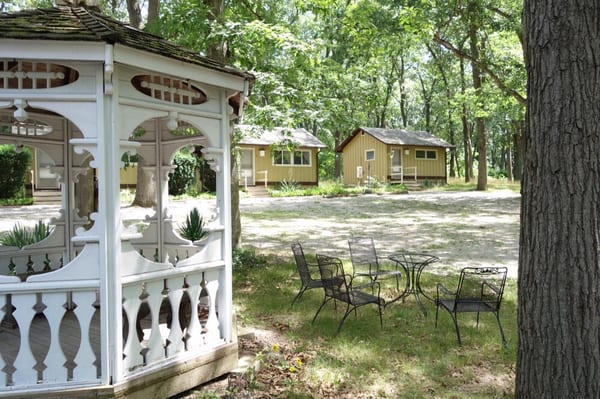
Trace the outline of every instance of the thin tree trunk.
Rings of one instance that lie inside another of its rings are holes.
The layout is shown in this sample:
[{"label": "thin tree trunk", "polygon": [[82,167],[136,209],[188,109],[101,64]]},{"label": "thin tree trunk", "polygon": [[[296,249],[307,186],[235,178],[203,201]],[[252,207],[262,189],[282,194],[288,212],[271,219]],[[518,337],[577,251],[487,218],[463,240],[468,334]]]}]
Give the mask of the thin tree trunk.
[{"label": "thin tree trunk", "polygon": [[[335,153],[334,169],[335,167],[334,176],[337,178],[341,178],[342,174],[342,161],[341,157],[336,154]],[[337,130],[334,133],[334,151],[341,142],[342,142],[342,135],[341,131]]]},{"label": "thin tree trunk", "polygon": [[148,5],[148,16],[147,18],[148,24],[152,24],[159,16],[160,4],[160,0],[149,0]]},{"label": "thin tree trunk", "polygon": [[126,0],[130,25],[137,28],[140,28],[142,23],[141,8],[138,0]]},{"label": "thin tree trunk", "polygon": [[[462,108],[461,119],[463,134],[463,145],[465,169],[465,182],[469,183],[473,176],[473,162],[471,140],[471,130],[468,123],[468,109],[466,104],[463,99]],[[460,59],[461,85],[461,93],[463,96],[466,94],[465,71],[464,63],[463,59]]]},{"label": "thin tree trunk", "polygon": [[575,2],[560,2],[549,0],[525,0],[523,19],[526,34],[525,49],[528,77],[524,172],[522,194],[518,292],[518,354],[515,398],[519,399],[542,398],[600,398],[600,390],[600,224],[600,19],[600,3],[596,0],[582,0]]},{"label": "thin tree trunk", "polygon": [[[475,120],[477,139],[478,163],[478,169],[477,190],[483,191],[487,190],[487,142],[485,122],[484,118],[477,116]],[[478,25],[475,20],[476,16],[476,4],[472,1],[469,5],[470,16],[469,27],[469,38],[471,54],[474,59],[479,60],[479,46],[477,38],[477,29]],[[480,68],[478,63],[472,61],[471,66],[473,81],[473,86],[479,97],[482,87],[482,77]]]}]

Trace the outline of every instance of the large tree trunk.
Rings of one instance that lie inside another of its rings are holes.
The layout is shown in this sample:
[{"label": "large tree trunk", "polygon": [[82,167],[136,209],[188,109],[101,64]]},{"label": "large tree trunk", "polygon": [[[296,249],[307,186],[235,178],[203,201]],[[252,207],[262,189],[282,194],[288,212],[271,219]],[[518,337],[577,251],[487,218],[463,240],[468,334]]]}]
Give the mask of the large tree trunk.
[{"label": "large tree trunk", "polygon": [[157,205],[157,197],[156,178],[151,172],[144,170],[145,160],[140,157],[138,163],[137,168],[136,191],[132,205],[151,208]]},{"label": "large tree trunk", "polygon": [[513,127],[514,131],[512,141],[513,139],[513,146],[514,150],[513,157],[513,172],[515,180],[520,181],[522,180],[523,170],[524,149],[523,142],[523,121],[513,122]]},{"label": "large tree trunk", "polygon": [[519,336],[515,398],[600,398],[600,239],[599,235],[600,211],[600,2],[593,0],[570,2],[547,0],[525,0],[523,19],[526,35],[525,54],[528,77],[524,172],[522,194],[518,294],[518,326]]}]

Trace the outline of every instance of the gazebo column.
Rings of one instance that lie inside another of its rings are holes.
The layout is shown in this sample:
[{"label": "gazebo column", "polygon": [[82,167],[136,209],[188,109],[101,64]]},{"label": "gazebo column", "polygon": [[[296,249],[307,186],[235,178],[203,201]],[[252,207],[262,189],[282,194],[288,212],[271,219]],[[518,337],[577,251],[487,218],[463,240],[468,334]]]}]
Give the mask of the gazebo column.
[{"label": "gazebo column", "polygon": [[[114,85],[112,92],[104,93],[104,101],[98,105],[98,135],[99,157],[95,160],[98,172],[98,210],[99,216],[95,222],[100,224],[100,304],[102,333],[101,342],[101,355],[103,384],[113,384],[122,380],[124,375],[122,356],[123,351],[122,322],[122,301],[121,266],[118,261],[121,246],[120,233],[121,226],[120,203],[120,170],[122,149],[120,143],[118,127],[123,125],[118,120],[127,117],[120,112],[118,104],[118,85]],[[113,81],[118,80],[116,70],[112,77]]]},{"label": "gazebo column", "polygon": [[230,173],[229,128],[229,123],[221,123],[221,130],[219,133],[221,144],[219,148],[212,147],[201,150],[212,170],[216,172],[216,190],[217,196],[216,201],[217,213],[220,225],[225,226],[225,233],[222,240],[222,252],[225,262],[225,272],[220,274],[217,302],[219,309],[219,318],[221,335],[228,343],[233,339],[232,335],[233,319],[232,310],[233,306],[232,301],[232,293],[228,282],[232,282],[232,248],[231,225],[231,213],[230,206],[231,202]]}]

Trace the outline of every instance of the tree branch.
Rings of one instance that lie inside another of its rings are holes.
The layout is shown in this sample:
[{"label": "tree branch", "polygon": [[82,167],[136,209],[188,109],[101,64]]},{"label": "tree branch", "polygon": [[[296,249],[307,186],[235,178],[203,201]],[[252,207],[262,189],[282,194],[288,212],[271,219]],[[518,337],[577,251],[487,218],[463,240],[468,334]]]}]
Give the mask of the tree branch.
[{"label": "tree branch", "polygon": [[491,70],[483,63],[479,60],[474,58],[470,55],[456,48],[449,42],[440,37],[438,33],[435,33],[433,39],[435,42],[447,49],[460,58],[468,60],[481,68],[481,70],[487,74],[499,89],[516,99],[521,105],[526,105],[526,98],[524,97],[515,90],[509,87]]}]

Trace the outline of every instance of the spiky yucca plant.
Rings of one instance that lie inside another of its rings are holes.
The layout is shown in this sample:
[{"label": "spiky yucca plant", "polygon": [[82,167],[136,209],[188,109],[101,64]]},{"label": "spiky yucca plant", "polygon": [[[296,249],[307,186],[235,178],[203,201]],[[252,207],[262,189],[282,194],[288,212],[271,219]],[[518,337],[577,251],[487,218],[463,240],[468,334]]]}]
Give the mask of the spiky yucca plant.
[{"label": "spiky yucca plant", "polygon": [[0,245],[11,246],[22,248],[27,245],[31,245],[44,239],[50,234],[52,230],[50,226],[45,223],[41,220],[38,220],[37,224],[32,227],[26,227],[17,222],[13,227],[13,228],[0,238]]},{"label": "spiky yucca plant", "polygon": [[186,218],[185,222],[180,226],[178,231],[181,236],[193,242],[201,239],[205,237],[208,233],[204,228],[204,222],[203,218],[200,213],[195,206],[189,213]]}]

